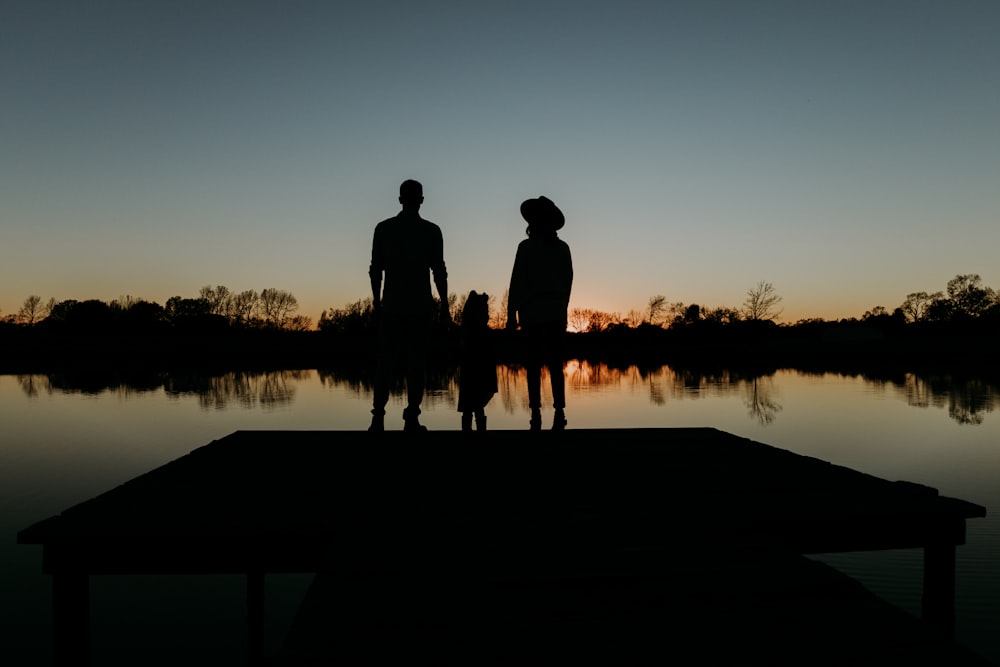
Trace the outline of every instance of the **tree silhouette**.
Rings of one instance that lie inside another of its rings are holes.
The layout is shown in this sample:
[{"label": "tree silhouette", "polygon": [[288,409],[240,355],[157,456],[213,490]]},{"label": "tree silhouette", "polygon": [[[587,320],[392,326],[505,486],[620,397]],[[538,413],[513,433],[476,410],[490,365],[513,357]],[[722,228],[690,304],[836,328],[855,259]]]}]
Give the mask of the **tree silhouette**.
[{"label": "tree silhouette", "polygon": [[739,311],[733,308],[723,306],[704,310],[701,314],[703,320],[716,324],[723,325],[731,325],[740,321],[741,317]]},{"label": "tree silhouette", "polygon": [[367,336],[374,333],[375,319],[372,297],[368,297],[349,304],[343,308],[326,310],[322,311],[317,325],[319,330],[328,333],[356,337]]},{"label": "tree silhouette", "polygon": [[42,303],[41,297],[33,294],[27,297],[23,303],[16,316],[16,320],[21,323],[31,326],[43,319],[47,316],[46,308]]},{"label": "tree silhouette", "polygon": [[926,319],[928,309],[934,301],[943,297],[943,292],[936,292],[932,294],[922,291],[908,294],[906,299],[900,307],[908,322],[917,322]]},{"label": "tree silhouette", "polygon": [[230,290],[225,286],[221,285],[213,288],[210,284],[201,288],[199,294],[199,298],[206,300],[210,305],[211,313],[226,317],[230,322],[234,322],[236,319],[233,309],[233,300],[234,296]]},{"label": "tree silhouette", "polygon": [[983,314],[995,301],[996,295],[992,289],[982,285],[981,277],[977,274],[960,274],[948,282],[946,290],[952,305],[952,316],[963,318],[976,318]]},{"label": "tree silhouette", "polygon": [[777,307],[782,300],[771,283],[765,281],[761,281],[748,290],[742,309],[745,319],[752,321],[772,321],[778,318],[783,311]]},{"label": "tree silhouette", "polygon": [[669,312],[669,305],[664,295],[656,295],[649,298],[647,306],[647,321],[651,324],[661,326],[665,321]]},{"label": "tree silhouette", "polygon": [[229,302],[230,316],[231,320],[242,326],[249,326],[255,318],[259,300],[259,294],[254,290],[247,290],[233,295]]},{"label": "tree silhouette", "polygon": [[505,289],[501,297],[498,302],[495,296],[491,294],[489,298],[489,309],[490,315],[489,324],[490,328],[497,329],[503,329],[506,322],[508,296],[509,290]]},{"label": "tree silhouette", "polygon": [[297,299],[289,292],[272,288],[267,288],[260,293],[259,306],[262,321],[265,327],[274,328],[285,328],[286,323],[290,321],[292,315],[298,308]]}]

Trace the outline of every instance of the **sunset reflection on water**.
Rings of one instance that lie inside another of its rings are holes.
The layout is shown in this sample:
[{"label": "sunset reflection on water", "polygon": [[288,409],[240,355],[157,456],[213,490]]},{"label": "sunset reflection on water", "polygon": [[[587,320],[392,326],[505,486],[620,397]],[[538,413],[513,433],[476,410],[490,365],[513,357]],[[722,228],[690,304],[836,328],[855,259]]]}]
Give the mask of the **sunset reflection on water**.
[{"label": "sunset reflection on water", "polygon": [[[565,365],[569,429],[709,427],[885,478],[920,483],[988,508],[988,517],[968,523],[968,543],[960,549],[959,632],[967,642],[1000,658],[1000,646],[992,638],[1000,608],[1000,497],[995,480],[1000,476],[1000,419],[995,414],[1000,398],[997,386],[983,379],[901,373],[885,376],[780,369],[763,375],[723,369],[642,368],[574,360]],[[4,425],[0,451],[0,520],[8,545],[0,549],[0,561],[6,572],[0,583],[19,596],[0,618],[23,642],[45,642],[46,578],[39,572],[37,554],[14,544],[14,532],[237,430],[360,430],[370,421],[371,387],[367,368],[356,367],[317,370],[237,371],[212,375],[158,373],[140,377],[45,375],[0,376],[0,420]],[[834,563],[904,608],[919,603],[919,568],[919,554],[879,554],[838,556]],[[486,408],[491,430],[528,429],[526,373],[518,366],[498,366],[498,393]],[[459,381],[454,368],[431,371],[421,419],[431,430],[457,430]],[[387,428],[402,428],[403,384],[398,382],[388,406]],[[550,424],[551,400],[548,375],[543,376],[543,429]]]},{"label": "sunset reflection on water", "polygon": [[[978,425],[1000,405],[1000,388],[982,379],[900,373],[889,377],[809,372],[788,369],[762,374],[725,370],[675,369],[665,365],[647,369],[634,365],[619,367],[575,359],[567,362],[564,369],[570,410],[585,404],[587,425],[599,428],[601,418],[613,419],[622,412],[622,403],[643,399],[653,406],[668,406],[671,402],[707,399],[739,400],[749,420],[764,425],[774,423],[785,408],[782,395],[819,383],[858,383],[868,395],[897,398],[910,407],[942,409],[958,424]],[[234,371],[212,375],[187,373],[120,377],[69,376],[60,374],[13,376],[26,398],[57,395],[112,396],[123,401],[160,392],[172,401],[194,397],[202,409],[222,411],[234,408],[245,410],[291,407],[300,392],[318,380],[319,386],[365,402],[371,399],[370,377],[364,368],[344,369],[252,371]],[[521,366],[498,365],[498,393],[486,410],[501,410],[508,415],[528,410],[526,373]],[[429,373],[424,411],[452,411],[457,404],[460,379],[456,368]],[[542,405],[552,405],[548,369],[542,368]],[[400,402],[406,391],[401,377],[392,388],[393,401]],[[645,424],[609,424],[605,426],[649,426]]]}]

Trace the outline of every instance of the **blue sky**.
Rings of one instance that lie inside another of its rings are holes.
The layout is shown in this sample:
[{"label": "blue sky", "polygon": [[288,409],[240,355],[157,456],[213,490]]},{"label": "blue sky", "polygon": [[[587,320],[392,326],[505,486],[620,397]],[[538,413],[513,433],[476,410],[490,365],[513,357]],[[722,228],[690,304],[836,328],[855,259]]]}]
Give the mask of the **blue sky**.
[{"label": "blue sky", "polygon": [[425,183],[424,216],[442,226],[451,291],[503,293],[524,225],[517,210],[522,199],[545,194],[561,206],[568,220],[561,235],[573,249],[576,277],[571,305],[625,313],[655,294],[705,307],[738,306],[755,283],[769,280],[783,297],[784,319],[856,317],[875,305],[898,306],[909,292],[941,290],[956,273],[980,273],[985,283],[999,289],[1000,205],[1000,4],[989,1],[504,2],[58,2],[6,1],[0,26],[0,147],[0,315],[15,312],[26,296],[108,300],[126,294],[164,303],[172,295],[195,296],[202,285],[291,291],[308,317],[369,295],[367,271],[373,225],[397,212],[397,184],[412,177]]}]

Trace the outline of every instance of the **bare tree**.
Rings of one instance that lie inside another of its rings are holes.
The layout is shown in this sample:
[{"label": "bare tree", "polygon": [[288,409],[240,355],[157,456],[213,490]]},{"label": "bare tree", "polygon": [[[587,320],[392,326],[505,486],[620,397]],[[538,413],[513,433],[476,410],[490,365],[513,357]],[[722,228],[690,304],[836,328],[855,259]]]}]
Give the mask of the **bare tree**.
[{"label": "bare tree", "polygon": [[255,290],[246,290],[232,296],[231,300],[232,316],[235,321],[245,325],[250,323],[257,315],[258,305],[260,297]]},{"label": "bare tree", "polygon": [[761,280],[757,285],[749,289],[741,311],[747,321],[772,321],[778,318],[783,310],[777,307],[782,300],[771,283]]},{"label": "bare tree", "polygon": [[937,292],[930,294],[922,291],[908,294],[905,301],[900,307],[909,322],[918,322],[926,317],[928,307],[936,300],[943,297],[943,292]]},{"label": "bare tree", "polygon": [[261,291],[259,300],[261,316],[265,324],[273,327],[282,328],[290,317],[298,308],[297,299],[289,292],[272,288],[268,288]]},{"label": "bare tree", "polygon": [[590,319],[590,312],[588,309],[574,308],[568,312],[568,326],[571,331],[578,332],[584,332],[588,330]]},{"label": "bare tree", "polygon": [[587,331],[601,332],[606,330],[613,325],[621,323],[622,319],[618,313],[611,313],[595,310],[590,310]]},{"label": "bare tree", "polygon": [[44,318],[44,307],[40,296],[36,295],[30,295],[24,301],[16,316],[17,321],[28,325],[32,325]]},{"label": "bare tree", "polygon": [[659,326],[664,323],[669,312],[669,305],[666,300],[666,297],[662,295],[655,295],[649,299],[647,307],[647,321],[651,324]]},{"label": "bare tree", "polygon": [[113,300],[110,305],[114,309],[121,311],[127,311],[144,299],[130,295],[121,295]]},{"label": "bare tree", "polygon": [[302,315],[296,315],[289,318],[284,324],[284,328],[290,331],[306,331],[312,328],[312,321],[310,317]]},{"label": "bare tree", "polygon": [[506,323],[506,315],[509,290],[505,290],[498,303],[496,297],[491,295],[488,302],[490,315],[489,326],[494,329],[503,329]]},{"label": "bare tree", "polygon": [[465,292],[460,296],[454,293],[449,295],[449,308],[451,315],[452,322],[457,326],[461,326],[462,324],[464,308],[468,300],[469,293]]},{"label": "bare tree", "polygon": [[647,316],[646,318],[647,313],[636,309],[630,309],[622,320],[626,325],[632,328],[636,328],[640,325],[648,321]]},{"label": "bare tree", "polygon": [[210,305],[212,314],[221,315],[232,321],[236,318],[233,309],[233,299],[235,295],[225,286],[219,285],[213,288],[210,284],[201,288],[199,293],[199,297],[205,299]]}]

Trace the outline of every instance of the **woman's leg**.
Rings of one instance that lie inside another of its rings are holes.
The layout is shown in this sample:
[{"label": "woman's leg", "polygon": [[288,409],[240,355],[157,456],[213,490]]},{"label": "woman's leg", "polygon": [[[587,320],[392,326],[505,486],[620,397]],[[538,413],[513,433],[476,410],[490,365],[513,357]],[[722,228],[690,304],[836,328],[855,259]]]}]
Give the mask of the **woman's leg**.
[{"label": "woman's leg", "polygon": [[545,350],[546,365],[550,374],[554,408],[561,410],[565,408],[564,346],[565,326],[561,325],[551,325],[546,333]]}]

